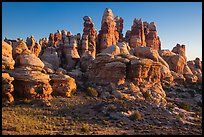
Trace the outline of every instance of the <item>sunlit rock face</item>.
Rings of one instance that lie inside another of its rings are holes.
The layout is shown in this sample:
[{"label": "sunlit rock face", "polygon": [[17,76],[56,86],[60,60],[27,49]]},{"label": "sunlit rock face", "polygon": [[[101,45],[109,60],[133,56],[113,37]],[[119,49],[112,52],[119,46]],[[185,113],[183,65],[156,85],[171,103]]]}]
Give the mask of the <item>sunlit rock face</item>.
[{"label": "sunlit rock face", "polygon": [[13,83],[14,87],[14,91],[16,95],[20,98],[25,99],[39,99],[48,100],[52,98],[51,94],[52,92],[52,88],[49,83],[50,80],[49,75],[45,74],[40,71],[42,71],[44,67],[44,64],[35,54],[31,53],[27,53],[25,52],[23,53],[17,57],[16,66],[14,70],[15,71],[9,71],[10,74],[14,79]]},{"label": "sunlit rock face", "polygon": [[161,50],[161,42],[159,37],[158,34],[156,26],[157,25],[153,22],[149,23],[151,24],[145,23],[144,22],[145,36],[146,46],[149,47],[150,47],[157,50]]},{"label": "sunlit rock face", "polygon": [[92,57],[95,58],[96,52],[96,44],[97,32],[95,28],[94,27],[94,23],[93,23],[91,18],[88,16],[84,16],[83,21],[84,19],[84,26],[82,38],[82,57],[86,55],[84,54],[91,54]]},{"label": "sunlit rock face", "polygon": [[35,40],[34,36],[29,37],[31,38],[27,37],[26,42],[28,48],[31,52],[32,53],[33,53],[38,57],[41,51],[41,45]]},{"label": "sunlit rock face", "polygon": [[130,47],[134,48],[135,47],[139,46],[143,45],[141,46],[146,46],[145,37],[144,28],[143,23],[141,19],[138,20],[136,17],[133,22],[133,24],[131,28],[130,44]]},{"label": "sunlit rock face", "polygon": [[152,95],[151,96],[154,101],[158,103],[159,102],[165,104],[166,100],[165,99],[166,95],[162,88],[161,83],[161,68],[162,64],[158,62],[154,61],[150,59],[145,59],[137,57],[132,55],[126,54],[115,55],[107,53],[99,53],[101,54],[97,54],[96,59],[92,61],[87,70],[86,74],[88,78],[89,82],[93,82],[98,84],[107,85],[111,83],[115,84],[117,88],[117,86],[123,86],[132,81],[135,85],[139,87],[141,92],[145,94],[144,92],[149,92],[147,93]]},{"label": "sunlit rock face", "polygon": [[3,103],[7,103],[7,102],[9,103],[14,101],[13,93],[14,89],[14,87],[12,83],[11,82],[15,79],[8,74],[10,73],[2,73],[2,101]]},{"label": "sunlit rock face", "polygon": [[117,16],[115,17],[116,27],[119,34],[119,40],[120,42],[124,41],[122,32],[123,30],[123,23],[124,21],[122,17]]},{"label": "sunlit rock face", "polygon": [[114,16],[111,9],[107,8],[106,8],[103,15],[101,23],[101,30],[99,32],[98,39],[99,43],[99,47],[98,48],[99,52],[103,52],[101,51],[108,47],[112,45],[114,45],[118,42],[119,38],[119,35],[116,27],[116,23],[114,19]]},{"label": "sunlit rock face", "polygon": [[77,87],[76,84],[75,79],[70,77],[69,75],[57,74],[58,75],[54,74],[52,74],[50,75],[53,91],[52,95],[60,95],[66,97],[71,97],[72,93],[73,92],[75,91]]},{"label": "sunlit rock face", "polygon": [[7,69],[14,69],[14,67],[15,61],[13,60],[12,53],[12,46],[7,43],[4,41],[2,41],[2,69],[3,71]]}]

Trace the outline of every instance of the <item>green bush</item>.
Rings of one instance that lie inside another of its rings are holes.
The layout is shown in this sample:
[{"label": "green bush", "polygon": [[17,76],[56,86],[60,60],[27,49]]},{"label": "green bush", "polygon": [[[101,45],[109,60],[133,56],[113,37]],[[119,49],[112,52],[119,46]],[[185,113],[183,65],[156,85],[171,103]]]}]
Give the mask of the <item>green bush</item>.
[{"label": "green bush", "polygon": [[184,109],[188,111],[191,109],[191,105],[187,102],[179,102],[181,103],[177,103],[177,106],[180,108]]},{"label": "green bush", "polygon": [[90,128],[88,124],[83,124],[81,130],[82,132],[86,132],[90,131]]},{"label": "green bush", "polygon": [[134,110],[134,111],[130,117],[130,119],[135,120],[142,120],[142,115],[141,114],[138,110]]},{"label": "green bush", "polygon": [[96,89],[92,87],[88,87],[87,90],[86,90],[89,95],[93,97],[97,97],[98,95],[98,93]]}]

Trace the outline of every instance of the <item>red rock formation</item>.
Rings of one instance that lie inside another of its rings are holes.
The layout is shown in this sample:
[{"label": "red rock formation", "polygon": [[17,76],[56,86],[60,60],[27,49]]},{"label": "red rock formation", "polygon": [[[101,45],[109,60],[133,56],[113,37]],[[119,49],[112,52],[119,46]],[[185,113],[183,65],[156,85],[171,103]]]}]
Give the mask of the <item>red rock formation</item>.
[{"label": "red rock formation", "polygon": [[70,70],[70,69],[74,69],[76,65],[80,58],[80,57],[77,50],[77,42],[75,37],[73,36],[72,35],[69,42],[69,38],[67,37],[65,38],[63,48],[63,53],[65,61],[63,65],[63,68]]},{"label": "red rock formation", "polygon": [[6,69],[14,69],[14,67],[15,61],[13,60],[12,53],[12,46],[7,43],[4,41],[2,41],[2,70],[4,71]]},{"label": "red rock formation", "polygon": [[94,27],[94,23],[93,23],[91,18],[88,16],[84,16],[83,21],[84,19],[84,26],[82,40],[83,41],[85,42],[82,42],[82,56],[83,56],[88,53],[89,54],[91,54],[93,58],[95,58],[96,52],[96,44],[97,32],[95,28]]},{"label": "red rock formation", "polygon": [[117,84],[117,85],[124,84],[126,76],[126,65],[123,63],[117,61],[115,62],[111,62],[114,58],[114,56],[110,54],[105,53],[101,53],[97,55],[96,59],[92,61],[92,62],[89,66],[87,72],[87,74],[90,80],[95,82],[98,83],[102,83],[107,84],[111,82]]},{"label": "red rock formation", "polygon": [[156,26],[154,22],[151,22],[150,25],[149,23],[147,28],[147,23],[144,24],[145,32],[145,36],[146,46],[150,47],[157,50],[161,50],[161,42],[159,36],[158,37]]},{"label": "red rock formation", "polygon": [[129,31],[128,29],[125,35],[125,41],[128,42],[130,41],[131,33],[130,29]]},{"label": "red rock formation", "polygon": [[15,67],[14,71],[10,71],[10,75],[15,79],[13,82],[15,93],[18,97],[25,99],[39,99],[48,100],[52,98],[51,94],[52,92],[52,88],[49,83],[50,80],[49,75],[44,74],[41,72],[44,66],[43,62],[38,58],[37,58],[35,54],[29,53],[23,53],[17,57],[17,64],[19,64]]},{"label": "red rock formation", "polygon": [[116,16],[115,19],[117,31],[119,35],[119,41],[122,42],[123,40],[123,33],[122,35],[123,27],[123,23],[124,21],[122,17]]},{"label": "red rock formation", "polygon": [[116,28],[116,23],[115,23],[113,14],[111,9],[107,8],[106,8],[104,12],[101,24],[101,31],[100,29],[98,37],[99,43],[99,52],[100,52],[106,48],[112,45],[115,45],[119,39],[119,35]]},{"label": "red rock formation", "polygon": [[47,47],[44,51],[44,52],[40,58],[43,62],[47,62],[51,64],[56,71],[58,69],[61,62],[60,63],[60,58],[58,56],[58,52],[57,54],[56,48],[52,47]]},{"label": "red rock formation", "polygon": [[133,54],[138,57],[152,59],[154,61],[159,62],[168,68],[169,68],[169,66],[165,60],[159,55],[158,51],[152,48],[148,47],[137,46],[139,47],[135,47],[133,51]]},{"label": "red rock formation", "polygon": [[139,21],[136,17],[133,22],[133,24],[131,28],[130,44],[130,47],[133,48],[139,46],[146,46],[145,38],[144,29],[143,23],[141,19]]},{"label": "red rock formation", "polygon": [[62,37],[61,32],[59,30],[58,32],[54,34],[54,47],[58,47],[58,43],[61,41]]},{"label": "red rock formation", "polygon": [[50,47],[50,46],[54,46],[54,42],[55,44],[54,39],[54,34],[52,33],[50,33],[49,37],[49,41],[47,46]]},{"label": "red rock formation", "polygon": [[14,101],[14,96],[13,98],[12,92],[14,91],[14,87],[11,83],[14,79],[13,77],[9,77],[11,76],[7,73],[2,73],[2,102],[6,103],[7,102],[9,103]]},{"label": "red rock formation", "polygon": [[41,46],[34,38],[34,36],[29,37],[31,38],[27,37],[26,42],[28,49],[32,52],[30,53],[34,53],[36,56],[40,56],[39,55],[41,51]]},{"label": "red rock formation", "polygon": [[185,51],[185,45],[182,45],[178,44],[172,49],[172,53],[173,52],[182,56],[185,60],[185,63],[187,61],[186,52],[185,54],[186,49]]},{"label": "red rock formation", "polygon": [[182,75],[183,75],[184,71],[184,67],[186,63],[185,59],[183,58],[184,57],[178,54],[176,54],[168,50],[162,50],[160,51],[159,52],[160,56],[168,63],[170,70],[171,70]]},{"label": "red rock formation", "polygon": [[202,83],[202,60],[201,62],[199,58],[194,59],[196,60],[191,60],[187,62],[187,64],[193,74],[193,75],[197,76],[198,80],[197,80],[201,85]]},{"label": "red rock formation", "polygon": [[[125,85],[126,84],[130,81],[134,83],[134,84],[140,88],[137,89],[143,93],[141,94],[145,94],[145,92],[149,92],[147,93],[150,94],[152,100],[156,103],[161,103],[165,104],[166,100],[165,99],[166,95],[162,88],[160,78],[161,80],[161,68],[162,64],[158,62],[156,62],[150,59],[144,59],[136,57],[132,55],[124,54],[122,56],[118,55],[113,55],[105,53],[99,53],[101,54],[97,54],[96,59],[92,61],[88,68],[87,72],[88,80],[95,83],[105,85],[111,83],[115,84],[117,88],[117,86]],[[111,94],[116,94],[113,90]]]},{"label": "red rock formation", "polygon": [[25,42],[23,41],[16,41],[18,42],[13,42],[12,45],[12,54],[14,61],[16,58],[16,57],[24,52],[25,52],[25,51],[30,53],[30,51],[27,46]]},{"label": "red rock formation", "polygon": [[71,97],[72,92],[74,92],[75,91],[77,87],[76,86],[75,79],[74,79],[67,75],[57,74],[59,75],[51,74],[50,77],[51,78],[53,85],[52,83],[53,93],[51,94],[55,95],[59,95],[67,97]]}]

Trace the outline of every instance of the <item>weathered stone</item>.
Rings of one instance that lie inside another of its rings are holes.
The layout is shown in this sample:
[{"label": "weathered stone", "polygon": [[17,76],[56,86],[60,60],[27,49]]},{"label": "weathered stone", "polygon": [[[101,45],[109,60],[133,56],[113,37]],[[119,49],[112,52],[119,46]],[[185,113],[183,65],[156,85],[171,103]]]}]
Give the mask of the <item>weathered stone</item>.
[{"label": "weathered stone", "polygon": [[68,38],[65,38],[65,41],[63,47],[63,54],[65,58],[65,62],[63,64],[64,66],[62,67],[69,70],[74,69],[77,63],[78,62],[79,62],[80,57],[77,50],[77,44],[76,40],[74,36],[71,36],[70,40],[70,42]]},{"label": "weathered stone", "polygon": [[184,74],[184,76],[186,80],[186,82],[190,83],[194,83],[197,82],[198,79],[196,75],[190,74]]},{"label": "weathered stone", "polygon": [[11,83],[14,79],[13,77],[9,77],[11,76],[7,73],[2,73],[2,102],[7,103],[7,102],[9,103],[14,101],[14,96],[13,98],[12,92],[14,91],[14,87]]},{"label": "weathered stone", "polygon": [[118,46],[114,45],[113,45],[111,46],[110,46],[103,50],[102,53],[106,53],[114,55],[116,55],[120,54],[120,48]]},{"label": "weathered stone", "polygon": [[56,72],[56,74],[61,74],[66,75],[67,73],[67,71],[66,70],[62,68],[58,68]]},{"label": "weathered stone", "polygon": [[122,35],[123,27],[123,23],[124,21],[122,17],[117,16],[115,17],[116,27],[119,34],[119,41],[123,41],[123,33]]},{"label": "weathered stone", "polygon": [[88,78],[91,80],[89,81],[93,81],[97,83],[109,83],[111,82],[119,85],[124,83],[124,82],[126,75],[126,65],[124,63],[118,62],[111,62],[111,58],[112,60],[113,58],[114,57],[109,54],[108,54],[101,53],[97,55],[96,59],[92,61],[92,62],[89,66],[87,72]]},{"label": "weathered stone", "polygon": [[13,82],[13,84],[15,88],[15,93],[19,98],[26,99],[39,99],[48,100],[52,98],[51,94],[52,92],[52,88],[49,83],[50,80],[49,75],[41,73],[40,71],[31,71],[20,68],[16,68],[9,74],[15,79]]},{"label": "weathered stone", "polygon": [[31,38],[27,37],[26,42],[28,48],[31,52],[32,53],[33,53],[38,57],[41,51],[41,45],[38,43],[37,42],[34,38],[34,36],[29,37]]},{"label": "weathered stone", "polygon": [[172,77],[170,69],[163,65],[161,67],[161,80],[164,82],[168,82],[170,84],[172,81],[173,83],[173,75]]},{"label": "weathered stone", "polygon": [[2,70],[4,71],[6,69],[14,69],[14,67],[15,61],[13,60],[12,53],[12,46],[7,43],[4,41],[2,41]]},{"label": "weathered stone", "polygon": [[86,71],[92,60],[94,60],[93,56],[90,55],[92,54],[86,54],[86,55],[81,57],[80,60],[80,66],[82,71],[85,72],[86,72]]},{"label": "weathered stone", "polygon": [[14,59],[15,60],[17,56],[23,53],[23,52],[26,53],[24,52],[29,53],[30,53],[30,51],[27,46],[25,42],[23,41],[16,41],[18,42],[13,42],[12,45],[13,50],[12,51],[12,55]]},{"label": "weathered stone", "polygon": [[[169,51],[160,51],[160,54],[163,59],[168,63],[170,70],[177,72],[175,73],[183,74],[184,72],[184,67],[186,63],[184,58],[180,55],[179,54],[175,54]],[[165,53],[162,53],[163,52]]]},{"label": "weathered stone", "polygon": [[185,60],[186,63],[187,59],[185,51],[185,45],[182,45],[178,44],[172,49],[172,53],[173,52],[182,56]]},{"label": "weathered stone", "polygon": [[47,47],[44,51],[44,52],[40,58],[43,62],[47,62],[51,64],[56,71],[59,67],[60,63],[60,57],[59,59],[58,54],[55,48],[53,47]]},{"label": "weathered stone", "polygon": [[[148,24],[148,28],[147,26],[145,23],[145,29],[146,33],[145,31],[145,36],[146,46],[149,47],[150,47],[157,50],[161,50],[161,42],[159,37],[157,33],[156,24],[154,22],[150,22],[152,23]],[[147,30],[148,29],[148,32]]]},{"label": "weathered stone", "polygon": [[75,79],[74,79],[67,75],[60,74],[56,75],[54,74],[50,74],[53,91],[52,94],[55,95],[60,95],[66,97],[71,97],[72,92],[74,92],[75,91],[77,87],[76,86]]},{"label": "weathered stone", "polygon": [[119,42],[116,44],[120,49],[120,54],[131,54],[129,52],[130,48],[127,42]]},{"label": "weathered stone", "polygon": [[38,57],[37,58],[35,54],[29,53],[23,53],[17,57],[16,60],[16,66],[19,67],[28,67],[34,70],[38,70],[41,71],[43,69],[44,65],[44,64]]},{"label": "weathered stone", "polygon": [[168,68],[169,68],[169,66],[165,60],[159,55],[158,51],[149,47],[147,47],[137,46],[139,47],[135,47],[133,53],[134,55],[138,57],[152,59],[154,61],[159,62]]},{"label": "weathered stone", "polygon": [[84,26],[82,40],[82,56],[84,56],[86,54],[91,54],[93,58],[95,58],[96,52],[96,44],[97,32],[95,28],[94,27],[94,23],[93,23],[91,18],[88,16],[84,16],[83,21],[84,19]]},{"label": "weathered stone", "polygon": [[99,43],[99,49],[98,47],[99,52],[103,52],[101,51],[112,45],[116,45],[116,44],[119,39],[119,35],[117,31],[116,24],[114,20],[114,17],[111,9],[107,8],[106,8],[103,15],[101,25],[101,31],[100,29],[98,37]]},{"label": "weathered stone", "polygon": [[184,84],[186,80],[184,76],[182,74],[174,72],[175,71],[171,71],[172,77],[173,75],[174,82],[178,83],[179,84]]},{"label": "weathered stone", "polygon": [[133,24],[131,28],[130,44],[130,47],[133,48],[139,46],[146,46],[145,38],[144,29],[143,23],[141,19],[138,20],[136,17],[133,22]]}]

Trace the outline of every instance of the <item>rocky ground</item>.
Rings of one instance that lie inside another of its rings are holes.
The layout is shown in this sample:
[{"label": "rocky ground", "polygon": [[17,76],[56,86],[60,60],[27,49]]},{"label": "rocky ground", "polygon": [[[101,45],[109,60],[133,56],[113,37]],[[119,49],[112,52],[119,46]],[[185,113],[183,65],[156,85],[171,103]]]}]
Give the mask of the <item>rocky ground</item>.
[{"label": "rocky ground", "polygon": [[[2,108],[2,131],[3,135],[40,135],[38,134],[47,135],[107,135],[111,134],[116,135],[131,135],[135,134],[142,135],[175,135],[179,134],[186,135],[202,135],[202,104],[198,103],[194,105],[189,102],[183,94],[182,89],[185,90],[185,88],[179,89],[179,86],[175,87],[168,88],[167,95],[168,103],[166,107],[157,107],[145,101],[121,99],[116,98],[113,96],[109,99],[103,99],[99,97],[91,97],[85,92],[77,90],[70,98],[68,98],[57,96],[51,100],[51,106],[47,107],[42,106],[38,106],[30,100],[18,101],[8,106],[4,105]],[[177,100],[177,106],[174,102],[175,98],[188,103],[179,106]],[[195,96],[195,94],[201,94],[202,88],[199,93],[199,87],[192,96]],[[176,93],[174,96],[173,91]]]}]

